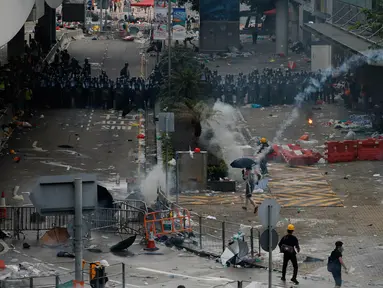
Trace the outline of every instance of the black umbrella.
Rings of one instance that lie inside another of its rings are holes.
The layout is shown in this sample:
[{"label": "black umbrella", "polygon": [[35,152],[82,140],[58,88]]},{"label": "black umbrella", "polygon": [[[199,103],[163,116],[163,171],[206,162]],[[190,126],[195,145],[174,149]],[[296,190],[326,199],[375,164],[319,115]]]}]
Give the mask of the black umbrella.
[{"label": "black umbrella", "polygon": [[238,168],[242,169],[246,168],[250,168],[255,165],[256,165],[256,162],[253,160],[249,158],[239,158],[235,160],[229,165],[233,168]]}]

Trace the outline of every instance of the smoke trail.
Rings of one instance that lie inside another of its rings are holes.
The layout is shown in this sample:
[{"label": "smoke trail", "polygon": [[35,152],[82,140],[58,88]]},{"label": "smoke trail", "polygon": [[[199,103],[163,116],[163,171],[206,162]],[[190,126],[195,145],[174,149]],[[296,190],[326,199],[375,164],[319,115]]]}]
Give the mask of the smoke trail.
[{"label": "smoke trail", "polygon": [[355,55],[350,58],[337,68],[330,68],[323,71],[321,76],[319,80],[317,79],[311,78],[308,86],[301,92],[295,97],[295,105],[291,113],[287,119],[282,123],[277,132],[272,142],[279,145],[281,139],[284,132],[299,116],[299,112],[303,102],[310,94],[315,92],[333,75],[336,77],[342,76],[348,72],[367,63],[383,61],[383,50],[374,50],[365,52],[364,55]]},{"label": "smoke trail", "polygon": [[[212,109],[216,112],[216,116],[212,119],[208,119],[206,122],[202,123],[204,134],[210,129],[214,132],[213,137],[207,141],[205,139],[203,134],[200,140],[212,153],[215,153],[214,146],[219,146],[223,155],[214,155],[219,158],[222,157],[226,164],[229,164],[236,159],[243,157],[243,152],[237,140],[243,135],[237,131],[236,110],[232,106],[219,101],[214,104]],[[229,168],[229,176],[234,179],[239,177],[237,171],[230,167]]]}]

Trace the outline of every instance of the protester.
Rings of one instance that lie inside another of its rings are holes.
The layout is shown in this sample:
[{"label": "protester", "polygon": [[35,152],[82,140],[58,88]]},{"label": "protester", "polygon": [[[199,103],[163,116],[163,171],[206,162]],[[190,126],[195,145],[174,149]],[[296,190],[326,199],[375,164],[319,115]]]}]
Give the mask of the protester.
[{"label": "protester", "polygon": [[254,208],[254,214],[256,214],[258,210],[258,207],[252,199],[252,193],[255,187],[255,176],[252,170],[252,168],[247,168],[244,170],[242,170],[242,175],[246,185],[245,204],[242,208],[245,210],[247,210],[248,203],[250,202],[250,203]]},{"label": "protester", "polygon": [[329,272],[331,272],[335,282],[336,288],[342,286],[342,278],[341,271],[343,266],[344,269],[346,274],[348,274],[348,270],[345,265],[343,261],[342,254],[344,250],[343,247],[343,242],[339,241],[338,240],[335,244],[335,248],[331,253],[331,254],[328,259],[328,261],[327,268]]},{"label": "protester", "polygon": [[283,252],[283,260],[282,275],[281,280],[286,282],[286,273],[288,262],[291,261],[293,266],[293,276],[290,280],[295,284],[300,284],[297,280],[298,268],[298,264],[296,254],[300,252],[300,248],[298,240],[293,234],[295,228],[293,224],[289,224],[287,228],[287,233],[280,241],[278,245],[282,254]]}]

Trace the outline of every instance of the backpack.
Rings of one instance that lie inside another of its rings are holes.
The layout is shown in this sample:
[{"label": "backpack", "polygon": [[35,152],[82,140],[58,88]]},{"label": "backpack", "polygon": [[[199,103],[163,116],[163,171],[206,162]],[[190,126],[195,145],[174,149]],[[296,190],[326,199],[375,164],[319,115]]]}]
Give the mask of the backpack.
[{"label": "backpack", "polygon": [[330,256],[328,257],[327,268],[328,272],[333,272],[336,268],[337,264],[335,259]]}]

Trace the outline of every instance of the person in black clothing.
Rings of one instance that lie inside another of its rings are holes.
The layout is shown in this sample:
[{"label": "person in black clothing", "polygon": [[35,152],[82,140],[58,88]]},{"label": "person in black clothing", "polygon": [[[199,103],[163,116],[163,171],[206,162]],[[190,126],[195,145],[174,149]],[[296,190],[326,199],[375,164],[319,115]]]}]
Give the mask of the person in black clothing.
[{"label": "person in black clothing", "polygon": [[125,63],[124,67],[121,69],[120,73],[120,77],[127,77],[129,80],[130,76],[129,65],[128,63]]},{"label": "person in black clothing", "polygon": [[293,267],[293,276],[290,280],[295,284],[300,284],[297,280],[298,266],[296,254],[300,252],[300,248],[298,240],[294,235],[292,235],[295,229],[294,225],[290,224],[289,224],[287,228],[287,235],[284,236],[280,241],[278,245],[280,249],[281,253],[283,253],[283,260],[282,275],[281,279],[282,281],[286,281],[286,271],[288,263],[291,260]]},{"label": "person in black clothing", "polygon": [[339,241],[338,240],[335,244],[335,248],[332,252],[328,260],[328,271],[331,272],[335,282],[336,288],[341,287],[342,283],[341,269],[343,265],[343,267],[347,275],[348,271],[348,270],[345,265],[342,258],[343,248],[343,242]]}]

